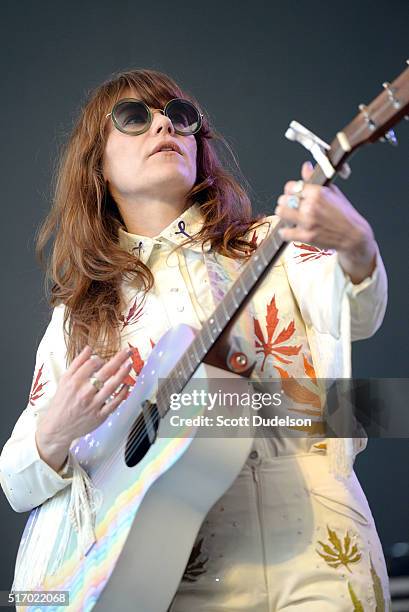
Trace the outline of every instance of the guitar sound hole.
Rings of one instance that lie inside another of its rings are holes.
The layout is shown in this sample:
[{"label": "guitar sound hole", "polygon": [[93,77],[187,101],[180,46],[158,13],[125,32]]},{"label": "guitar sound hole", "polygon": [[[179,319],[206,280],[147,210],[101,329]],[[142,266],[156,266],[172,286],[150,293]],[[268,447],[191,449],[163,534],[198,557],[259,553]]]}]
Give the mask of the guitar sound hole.
[{"label": "guitar sound hole", "polygon": [[[156,404],[149,404],[144,408],[145,414],[145,419],[142,413],[135,420],[128,435],[125,448],[125,462],[128,467],[133,467],[139,463],[149,450],[151,446],[155,441],[159,422],[159,416],[156,408]],[[148,432],[148,426],[150,431],[150,436]]]}]

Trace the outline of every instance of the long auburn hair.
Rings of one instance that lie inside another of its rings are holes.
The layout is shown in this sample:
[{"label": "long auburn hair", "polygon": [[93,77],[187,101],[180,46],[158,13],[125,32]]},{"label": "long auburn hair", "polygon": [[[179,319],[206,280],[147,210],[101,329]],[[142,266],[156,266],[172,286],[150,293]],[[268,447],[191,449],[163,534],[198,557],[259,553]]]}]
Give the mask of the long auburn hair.
[{"label": "long auburn hair", "polygon": [[[55,233],[51,251],[47,262],[44,284],[50,307],[65,304],[63,325],[67,350],[67,366],[88,343],[103,359],[108,359],[120,349],[121,314],[124,307],[121,285],[124,275],[134,281],[146,293],[154,284],[154,278],[150,270],[137,256],[124,250],[118,243],[118,230],[121,226],[126,232],[126,225],[106,185],[102,172],[102,161],[107,135],[105,117],[127,88],[136,89],[143,100],[151,107],[162,108],[170,98],[185,98],[192,102],[202,111],[197,100],[179,87],[173,79],[163,73],[148,69],[136,69],[117,73],[92,91],[82,109],[66,144],[61,150],[54,178],[52,207],[38,229],[34,252],[38,260],[43,266],[45,246]],[[223,255],[235,258],[247,258],[257,246],[243,237],[250,227],[264,215],[253,215],[247,190],[220,159],[214,144],[218,140],[232,152],[227,142],[210,124],[210,120],[204,113],[202,129],[195,135],[197,143],[197,176],[195,184],[186,197],[186,209],[196,201],[204,217],[204,224],[200,231],[184,243],[210,240],[213,248]],[[48,290],[49,280],[52,284],[50,294]]]}]

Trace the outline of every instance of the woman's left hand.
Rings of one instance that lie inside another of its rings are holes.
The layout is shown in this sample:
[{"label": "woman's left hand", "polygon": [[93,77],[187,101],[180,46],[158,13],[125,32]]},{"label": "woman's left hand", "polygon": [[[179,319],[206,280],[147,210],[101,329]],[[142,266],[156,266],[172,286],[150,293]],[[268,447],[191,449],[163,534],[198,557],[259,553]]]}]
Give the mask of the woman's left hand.
[{"label": "woman's left hand", "polygon": [[[376,244],[372,228],[365,218],[361,216],[335,184],[327,187],[305,183],[302,192],[299,208],[291,208],[287,205],[289,197],[293,194],[296,181],[289,181],[285,184],[284,192],[277,200],[277,206],[274,213],[284,220],[297,224],[292,228],[281,228],[280,234],[284,240],[304,242],[322,249],[335,249],[338,253],[338,259],[341,266],[355,284],[360,282],[374,271],[376,264]],[[301,173],[303,181],[308,181],[313,172],[313,165],[309,162],[305,162],[302,166]]]}]

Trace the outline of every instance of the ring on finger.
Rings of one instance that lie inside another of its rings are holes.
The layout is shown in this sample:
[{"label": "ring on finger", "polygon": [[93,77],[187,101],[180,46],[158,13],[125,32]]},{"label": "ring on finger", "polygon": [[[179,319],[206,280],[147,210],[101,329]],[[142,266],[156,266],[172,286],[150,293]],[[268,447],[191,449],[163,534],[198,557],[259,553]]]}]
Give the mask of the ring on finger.
[{"label": "ring on finger", "polygon": [[95,376],[91,376],[89,379],[89,380],[91,383],[97,390],[98,392],[104,386],[104,382]]},{"label": "ring on finger", "polygon": [[298,209],[300,205],[300,196],[296,195],[292,195],[288,197],[286,206],[293,209]]}]

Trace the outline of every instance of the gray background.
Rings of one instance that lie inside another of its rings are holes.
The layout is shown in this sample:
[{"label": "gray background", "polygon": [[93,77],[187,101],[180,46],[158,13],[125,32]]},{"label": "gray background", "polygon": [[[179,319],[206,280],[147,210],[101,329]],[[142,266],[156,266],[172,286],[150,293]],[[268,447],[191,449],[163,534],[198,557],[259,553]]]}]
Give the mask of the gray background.
[{"label": "gray background", "polygon": [[[356,115],[358,102],[369,103],[381,90],[381,82],[394,79],[404,68],[409,52],[407,41],[409,9],[408,1],[368,2],[261,1],[243,2],[140,2],[86,1],[1,2],[1,144],[2,218],[1,246],[2,272],[1,328],[2,342],[1,385],[3,392],[0,448],[8,438],[15,421],[26,404],[32,378],[36,350],[50,315],[43,295],[42,276],[33,255],[34,233],[49,207],[50,182],[57,151],[71,129],[73,120],[88,91],[119,69],[143,67],[165,71],[199,99],[218,130],[225,135],[238,156],[243,173],[252,185],[255,208],[271,213],[286,180],[299,177],[300,164],[308,158],[301,147],[283,138],[290,120],[296,119],[328,141]],[[383,326],[372,339],[353,344],[354,375],[360,377],[406,377],[408,370],[407,355],[409,298],[407,288],[408,234],[408,158],[409,124],[404,122],[396,130],[401,143],[397,149],[385,144],[369,145],[351,160],[353,172],[348,183],[336,182],[374,229],[389,276],[389,305]],[[355,467],[372,509],[385,551],[396,541],[409,540],[408,525],[409,492],[407,468],[409,453],[407,440],[370,440],[366,451],[357,458]],[[0,493],[1,540],[0,590],[11,586],[15,555],[27,514],[14,513]]]}]

